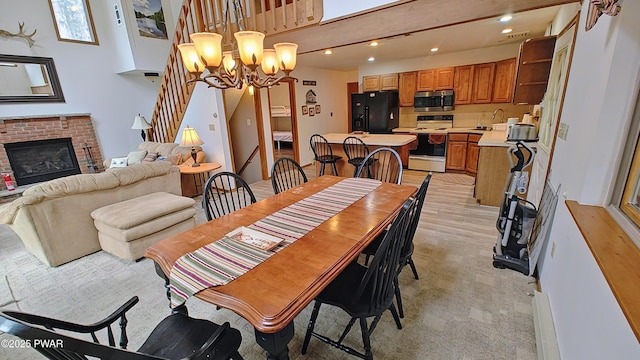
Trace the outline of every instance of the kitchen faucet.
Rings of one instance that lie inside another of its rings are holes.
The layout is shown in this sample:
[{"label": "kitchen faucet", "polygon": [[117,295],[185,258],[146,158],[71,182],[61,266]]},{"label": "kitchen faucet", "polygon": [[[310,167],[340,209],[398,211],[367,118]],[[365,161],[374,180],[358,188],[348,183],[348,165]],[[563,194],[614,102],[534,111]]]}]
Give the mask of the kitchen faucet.
[{"label": "kitchen faucet", "polygon": [[498,111],[501,111],[501,116],[500,123],[503,123],[504,121],[504,110],[501,108],[499,108],[494,111],[491,119],[494,120]]}]

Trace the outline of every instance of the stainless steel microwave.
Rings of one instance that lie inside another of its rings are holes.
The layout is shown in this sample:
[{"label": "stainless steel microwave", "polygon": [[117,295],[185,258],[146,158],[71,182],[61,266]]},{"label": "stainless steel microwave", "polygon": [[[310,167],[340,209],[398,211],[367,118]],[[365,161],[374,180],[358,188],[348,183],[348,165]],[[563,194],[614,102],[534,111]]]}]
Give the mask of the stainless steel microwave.
[{"label": "stainless steel microwave", "polygon": [[414,110],[417,112],[442,111],[450,111],[454,109],[454,90],[445,90],[443,91],[421,92],[416,92],[414,99]]}]

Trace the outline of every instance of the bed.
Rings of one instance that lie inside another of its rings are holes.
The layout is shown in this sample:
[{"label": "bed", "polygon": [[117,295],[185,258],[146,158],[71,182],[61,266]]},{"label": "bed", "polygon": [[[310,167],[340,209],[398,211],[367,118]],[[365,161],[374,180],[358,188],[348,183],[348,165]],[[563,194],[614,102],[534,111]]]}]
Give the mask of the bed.
[{"label": "bed", "polygon": [[[281,142],[293,142],[292,130],[279,130],[279,123],[278,119],[274,119],[273,124],[275,127],[272,131],[274,141],[276,141],[277,149],[281,149]],[[291,116],[291,111],[290,107],[282,106],[271,106],[271,114],[272,118],[282,118]],[[288,123],[290,124],[290,119],[287,119]]]}]

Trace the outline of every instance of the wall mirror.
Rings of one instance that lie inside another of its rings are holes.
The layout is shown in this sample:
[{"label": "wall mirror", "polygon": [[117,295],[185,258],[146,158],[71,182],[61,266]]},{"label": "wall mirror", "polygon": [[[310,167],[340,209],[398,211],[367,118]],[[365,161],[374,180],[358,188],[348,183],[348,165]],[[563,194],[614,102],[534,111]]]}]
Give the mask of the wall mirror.
[{"label": "wall mirror", "polygon": [[52,58],[9,55],[4,55],[0,54],[0,103],[37,102],[65,102],[60,83],[58,78],[53,59]]}]

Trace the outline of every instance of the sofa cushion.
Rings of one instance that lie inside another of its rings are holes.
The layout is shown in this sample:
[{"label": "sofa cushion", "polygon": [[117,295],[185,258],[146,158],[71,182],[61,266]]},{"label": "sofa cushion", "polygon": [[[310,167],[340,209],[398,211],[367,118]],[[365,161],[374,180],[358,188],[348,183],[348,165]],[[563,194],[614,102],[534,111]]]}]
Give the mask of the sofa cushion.
[{"label": "sofa cushion", "polygon": [[115,169],[109,172],[117,178],[120,186],[131,184],[147,178],[153,177],[173,171],[179,171],[179,168],[172,169],[173,165],[167,162],[143,162],[143,163],[123,168]]},{"label": "sofa cushion", "polygon": [[148,152],[144,159],[142,160],[145,162],[151,162],[156,161],[156,160],[158,157],[158,153],[156,152]]},{"label": "sofa cushion", "polygon": [[159,156],[166,156],[171,154],[176,147],[179,145],[175,143],[168,143],[152,142],[146,141],[139,144],[138,150],[145,150],[148,152],[157,152]]},{"label": "sofa cushion", "polygon": [[147,150],[141,150],[139,151],[133,151],[128,154],[127,159],[127,165],[131,165],[140,164],[147,154]]}]

